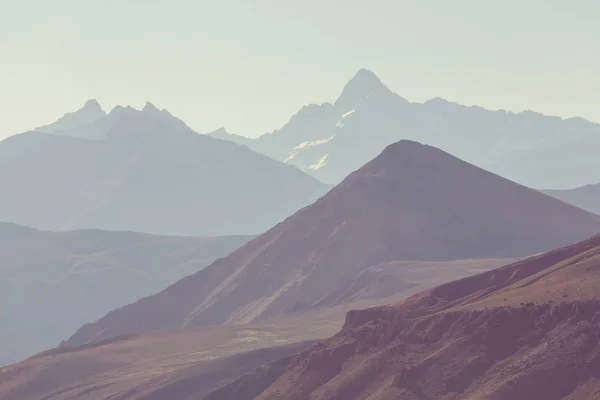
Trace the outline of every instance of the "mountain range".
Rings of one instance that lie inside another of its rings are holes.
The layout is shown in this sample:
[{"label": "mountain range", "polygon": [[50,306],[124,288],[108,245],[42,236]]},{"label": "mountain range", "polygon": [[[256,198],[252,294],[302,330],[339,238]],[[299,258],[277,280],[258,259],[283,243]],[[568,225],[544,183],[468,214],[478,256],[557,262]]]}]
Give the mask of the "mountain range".
[{"label": "mountain range", "polygon": [[64,342],[15,365],[0,368],[0,398],[10,400],[124,399],[289,400],[419,400],[532,399],[581,400],[600,397],[600,300],[597,294],[600,270],[599,186],[586,184],[599,181],[600,125],[578,118],[561,119],[528,111],[517,113],[462,106],[439,98],[414,104],[390,90],[373,72],[360,69],[333,103],[306,105],[280,129],[253,139],[219,129],[203,136],[179,119],[149,103],[141,110],[119,106],[106,113],[95,99],[51,124],[0,141],[0,222],[0,246],[0,366]]},{"label": "mountain range", "polygon": [[422,104],[410,102],[392,91],[372,72],[362,69],[352,78],[334,103],[314,104],[305,106],[280,129],[253,139],[229,133],[223,129],[213,132],[212,136],[244,144],[275,159],[297,166],[324,182],[337,184],[350,173],[377,155],[388,145],[402,139],[414,140],[438,147],[464,160],[516,182],[534,188],[568,189],[599,181],[600,160],[595,153],[600,146],[600,125],[580,118],[563,119],[528,111],[515,113],[502,110],[492,111],[476,106],[467,107],[437,97]]},{"label": "mountain range", "polygon": [[[567,189],[599,181],[596,149],[600,144],[600,125],[579,118],[561,119],[531,112],[515,113],[463,106],[438,98],[422,103],[412,103],[393,92],[372,72],[362,69],[348,83],[334,103],[306,105],[280,129],[253,139],[229,133],[223,128],[204,136],[197,134],[182,121],[149,103],[140,111],[119,105],[107,114],[96,100],[90,100],[80,110],[67,114],[55,122],[0,141],[0,182],[6,193],[0,200],[0,220],[47,230],[93,229],[125,230],[159,234],[214,236],[261,233],[326,193],[331,186],[309,178],[308,174],[323,182],[337,183],[399,139],[414,139],[440,148],[460,158],[522,184],[536,188]],[[587,200],[589,188],[571,192],[545,192],[596,213],[595,197]]]},{"label": "mountain range", "polygon": [[205,238],[177,237],[167,237],[127,232],[111,232],[95,230],[64,232],[47,232],[0,222],[0,362],[0,366],[15,362],[56,345],[84,323],[93,321],[113,309],[130,303],[161,290],[178,280],[196,272],[244,244],[250,237],[240,236]]},{"label": "mountain range", "polygon": [[261,233],[324,194],[330,188],[297,169],[254,152],[244,146],[198,134],[167,112],[148,104],[140,111],[127,107],[117,107],[104,116],[96,102],[88,102],[82,110],[65,116],[54,124],[8,138],[0,143],[0,186],[4,190],[0,200],[0,220],[47,230],[100,229],[134,231],[147,233],[200,236],[215,236]]},{"label": "mountain range", "polygon": [[[112,312],[94,323],[83,326],[65,345],[77,346],[121,335],[159,329],[194,328],[211,325],[248,323],[335,305],[380,292],[390,295],[411,288],[400,273],[384,274],[386,264],[397,260],[424,261],[444,261],[479,258],[522,257],[583,239],[600,232],[600,217],[478,168],[435,148],[410,141],[402,141],[387,147],[380,155],[352,174],[323,197],[229,255],[201,271],[182,280],[159,293]],[[387,287],[392,290],[370,290],[374,286]]]}]

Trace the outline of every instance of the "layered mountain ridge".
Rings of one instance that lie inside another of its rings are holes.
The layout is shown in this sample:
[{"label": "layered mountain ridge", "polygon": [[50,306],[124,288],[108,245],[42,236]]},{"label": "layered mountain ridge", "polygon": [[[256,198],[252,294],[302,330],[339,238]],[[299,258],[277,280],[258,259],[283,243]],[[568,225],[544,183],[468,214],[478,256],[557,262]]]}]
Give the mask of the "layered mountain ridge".
[{"label": "layered mountain ridge", "polygon": [[56,346],[82,324],[95,320],[114,308],[122,306],[163,289],[172,283],[199,270],[247,242],[251,237],[240,236],[204,238],[155,236],[130,232],[111,232],[95,230],[64,232],[47,232],[0,222],[0,302],[2,309],[0,316],[0,366],[19,361],[49,347]]},{"label": "layered mountain ridge", "polygon": [[5,190],[0,200],[0,220],[48,230],[64,230],[93,228],[163,234],[206,236],[261,233],[325,193],[330,188],[295,168],[254,152],[244,146],[198,134],[165,110],[160,111],[149,102],[142,111],[127,107],[117,107],[108,114],[90,123],[53,133],[29,132],[9,137],[0,143],[0,184]]},{"label": "layered mountain ridge", "polygon": [[314,204],[303,209],[233,253],[200,272],[184,279],[162,292],[110,313],[95,323],[83,327],[65,344],[79,345],[123,334],[159,329],[192,328],[211,325],[247,323],[322,307],[330,307],[348,300],[348,294],[369,285],[369,276],[376,280],[377,274],[365,274],[371,266],[399,260],[443,261],[476,258],[522,257],[583,239],[600,231],[600,217],[504,179],[460,160],[436,148],[409,141],[402,141],[386,148],[379,156],[356,171]]}]

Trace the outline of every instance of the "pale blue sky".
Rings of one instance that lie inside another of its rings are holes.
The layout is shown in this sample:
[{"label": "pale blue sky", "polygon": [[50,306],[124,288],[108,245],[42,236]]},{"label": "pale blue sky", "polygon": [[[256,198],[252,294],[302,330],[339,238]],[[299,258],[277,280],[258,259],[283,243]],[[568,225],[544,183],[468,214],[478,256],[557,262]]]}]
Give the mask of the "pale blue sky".
[{"label": "pale blue sky", "polygon": [[307,0],[301,1],[267,0],[0,0],[0,137],[34,128],[82,105],[89,98],[97,98],[107,111],[119,103],[141,108],[147,99],[187,121],[196,131],[205,132],[224,126],[230,131],[252,136],[281,127],[304,103],[333,101],[344,85],[360,67],[371,69],[395,91],[412,101],[422,101],[438,96],[465,104],[518,111],[529,109],[566,117],[578,115],[600,122],[600,4],[595,0],[436,0],[381,0],[359,1]]}]

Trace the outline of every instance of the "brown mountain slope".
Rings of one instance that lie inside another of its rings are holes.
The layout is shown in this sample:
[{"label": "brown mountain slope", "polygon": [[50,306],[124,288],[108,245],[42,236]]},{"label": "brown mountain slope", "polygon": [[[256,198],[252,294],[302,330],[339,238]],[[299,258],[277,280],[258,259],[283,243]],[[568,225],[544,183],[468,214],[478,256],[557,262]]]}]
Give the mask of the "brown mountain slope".
[{"label": "brown mountain slope", "polygon": [[[556,400],[587,400],[600,399],[600,236],[578,244],[538,256],[492,271],[443,285],[415,296],[404,302],[385,307],[349,312],[341,332],[328,341],[272,369],[264,367],[207,396],[209,400],[243,399],[330,400],[489,400],[528,400],[533,399]],[[248,385],[256,375],[262,384],[260,391]]]},{"label": "brown mountain slope", "polygon": [[454,260],[472,258],[518,257],[546,250],[583,239],[600,231],[600,217],[509,181],[464,162],[438,149],[413,142],[401,141],[385,149],[381,155],[351,175],[325,196],[225,258],[218,261],[203,271],[184,279],[162,292],[110,313],[97,322],[83,327],[67,342],[72,346],[123,334],[150,330],[250,322],[321,306],[330,306],[344,300],[349,286],[370,266],[397,260]]},{"label": "brown mountain slope", "polygon": [[251,238],[244,236],[218,237],[214,238],[168,237],[128,232],[113,232],[96,230],[65,232],[48,232],[0,222],[0,365],[9,364],[56,345],[84,323],[95,320],[111,310],[161,290],[185,276],[194,273],[247,242]]},{"label": "brown mountain slope", "polygon": [[[80,347],[61,347],[0,370],[0,400],[65,400],[75,398],[93,400],[106,398],[136,400],[198,398],[262,364],[308,348],[307,342],[329,337],[337,332],[343,323],[346,312],[351,309],[371,307],[396,301],[435,285],[507,264],[502,260],[463,260],[447,262],[395,262],[377,266],[380,279],[360,278],[366,282],[363,293],[352,292],[353,301],[336,306],[273,319],[255,324],[211,327],[195,330],[150,332],[138,335],[127,335]],[[376,292],[386,295],[396,283],[398,293],[390,297],[373,299],[359,299]]]},{"label": "brown mountain slope", "polygon": [[[262,326],[211,327],[201,331],[153,332],[140,335],[128,335],[80,348],[51,350],[12,366],[0,368],[0,398],[4,400],[27,400],[50,399],[54,400],[85,399],[141,400],[198,398],[201,394],[218,388],[232,379],[263,364],[306,349],[312,344],[311,340],[323,337],[319,330],[327,327],[322,326],[314,331],[307,330],[300,335],[294,336],[289,332],[294,326],[288,328],[274,325]],[[295,340],[307,340],[307,342],[294,343]],[[177,393],[172,398],[166,394]]]}]

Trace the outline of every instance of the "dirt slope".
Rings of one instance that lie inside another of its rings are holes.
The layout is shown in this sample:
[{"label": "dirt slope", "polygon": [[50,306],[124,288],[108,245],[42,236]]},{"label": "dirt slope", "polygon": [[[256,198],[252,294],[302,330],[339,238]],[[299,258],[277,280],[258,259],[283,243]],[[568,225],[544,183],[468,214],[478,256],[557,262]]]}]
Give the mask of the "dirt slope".
[{"label": "dirt slope", "polygon": [[[600,236],[584,242],[522,261],[502,268],[446,284],[390,306],[348,312],[342,332],[327,341],[271,370],[271,376],[265,376],[266,366],[205,397],[211,400],[237,399],[286,400],[505,400],[587,400],[600,399]],[[247,385],[256,375],[262,384],[260,392]]]},{"label": "dirt slope", "polygon": [[[369,279],[375,276],[368,274],[364,282],[364,291],[354,290],[348,292],[349,303],[265,321],[255,324],[212,327],[196,330],[151,332],[139,335],[127,335],[76,348],[61,347],[0,370],[0,399],[31,400],[41,398],[48,400],[84,399],[93,400],[113,395],[112,399],[128,399],[197,398],[223,385],[258,366],[278,358],[309,348],[302,343],[326,338],[336,333],[343,324],[346,312],[351,309],[370,307],[396,301],[435,285],[503,265],[504,260],[465,260],[449,262],[395,262],[377,266],[381,279]],[[403,282],[393,296],[382,298],[369,297],[373,292],[388,293],[394,282]],[[292,344],[297,347],[280,348]]]},{"label": "dirt slope", "polygon": [[[91,346],[81,348],[57,351],[48,351],[14,366],[0,369],[0,398],[4,400],[19,400],[50,399],[55,400],[82,399],[145,400],[171,398],[197,398],[204,393],[218,388],[232,379],[263,364],[306,349],[315,342],[297,343],[289,342],[290,335],[286,328],[271,326],[244,326],[239,328],[219,327],[197,332],[155,332],[140,336],[132,335],[116,338]],[[307,332],[306,337],[313,341],[316,333]]]}]

